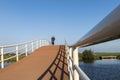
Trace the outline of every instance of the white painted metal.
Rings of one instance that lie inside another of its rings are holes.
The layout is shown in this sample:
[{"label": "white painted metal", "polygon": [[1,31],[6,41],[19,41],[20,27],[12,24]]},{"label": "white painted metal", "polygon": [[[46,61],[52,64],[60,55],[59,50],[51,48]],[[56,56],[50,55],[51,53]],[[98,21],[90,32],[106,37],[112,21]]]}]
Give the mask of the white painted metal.
[{"label": "white painted metal", "polygon": [[39,44],[40,48],[42,46],[41,41],[40,39],[39,41],[40,46]]},{"label": "white painted metal", "polygon": [[[78,47],[76,47],[73,51],[73,64],[77,66],[79,65],[78,58]],[[79,80],[79,75],[76,69],[73,70],[74,74],[74,80]]]},{"label": "white painted metal", "polygon": [[3,52],[4,48],[2,46],[1,51],[1,68],[4,68],[4,53]]},{"label": "white painted metal", "polygon": [[83,47],[92,45],[105,42],[107,41],[116,40],[114,39],[119,39],[120,37],[120,28],[119,30],[120,26],[120,5],[117,6],[119,7],[117,7],[110,13],[101,21],[92,29],[83,37],[78,41],[74,44],[73,43],[72,47],[76,47],[80,46],[78,47]]},{"label": "white painted metal", "polygon": [[16,55],[5,59],[3,60],[6,61],[8,60],[16,57]]},{"label": "white painted metal", "polygon": [[[10,45],[6,46],[8,45],[2,46],[0,46],[0,52],[1,58],[0,62],[1,64],[1,68],[4,68],[4,61],[11,59],[16,57],[16,61],[19,61],[19,56],[23,54],[25,54],[27,57],[28,53],[33,53],[31,52],[35,51],[33,50],[45,45],[50,45],[48,43],[50,42],[46,40],[36,40],[34,41],[33,41],[25,43],[19,44]],[[10,53],[12,53],[17,54],[10,57],[4,59],[4,55],[7,54]],[[8,49],[7,51],[5,50]]]},{"label": "white painted metal", "polygon": [[[70,65],[69,58],[69,47],[65,47],[67,48],[66,51],[67,63],[67,64]],[[69,71],[69,67],[68,65],[68,71]]]},{"label": "white painted metal", "polygon": [[70,80],[73,80],[73,76],[72,73],[73,75],[73,70],[70,69],[73,69],[73,65],[71,59],[70,59],[72,56],[72,48],[70,48],[69,51],[69,56],[70,66],[69,64],[70,70]]},{"label": "white painted metal", "polygon": [[25,44],[25,55],[27,56],[28,55],[28,51],[27,44]]},{"label": "white painted metal", "polygon": [[33,41],[31,44],[32,48],[32,53],[34,50]]},{"label": "white painted metal", "polygon": [[[67,59],[68,63],[67,61],[68,65],[69,79],[71,80],[90,80],[90,79],[82,70],[78,65],[79,64],[78,57],[78,48],[77,46],[74,50],[72,47],[68,48],[67,44],[65,44],[66,55]],[[69,49],[69,54],[67,52]],[[69,59],[68,57],[69,56]],[[81,79],[79,79],[79,78],[80,78]]]},{"label": "white painted metal", "polygon": [[74,65],[74,66],[76,70],[80,76],[80,80],[90,80],[88,76],[84,73],[82,69],[76,65]]},{"label": "white painted metal", "polygon": [[[71,46],[71,47],[75,48],[73,52],[73,57],[70,56],[68,54],[67,57],[69,56],[68,62],[70,60],[71,60],[70,63],[73,59],[73,63],[72,61],[74,68],[70,68],[72,67],[68,64],[69,68],[68,66],[68,71],[71,73],[69,74],[71,78],[71,76],[72,72],[69,70],[73,69],[71,70],[74,71],[73,75],[74,79],[70,78],[71,80],[79,80],[79,76],[80,78],[80,80],[91,80],[88,77],[81,69],[78,65],[78,47],[83,47],[92,45],[108,41],[120,38],[120,29],[118,29],[120,26],[120,5],[115,9],[107,16],[98,24],[89,32],[81,39]],[[68,46],[67,45],[65,40],[65,46]],[[67,47],[66,47],[66,51],[67,49]],[[71,52],[72,51],[68,52],[71,53]],[[65,53],[67,54],[69,53]]]},{"label": "white painted metal", "polygon": [[16,46],[16,61],[20,60],[19,59],[18,50],[18,46]]},{"label": "white painted metal", "polygon": [[36,42],[36,49],[38,49],[38,39]]}]

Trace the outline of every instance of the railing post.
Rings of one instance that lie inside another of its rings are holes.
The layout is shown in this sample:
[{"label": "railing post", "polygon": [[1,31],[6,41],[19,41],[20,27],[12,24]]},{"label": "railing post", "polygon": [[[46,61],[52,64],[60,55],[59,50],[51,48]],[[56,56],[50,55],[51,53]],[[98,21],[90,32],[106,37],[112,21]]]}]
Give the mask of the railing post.
[{"label": "railing post", "polygon": [[18,49],[18,45],[16,45],[16,61],[19,61]]},{"label": "railing post", "polygon": [[43,40],[43,47],[45,44],[45,40]]},{"label": "railing post", "polygon": [[44,47],[45,45],[45,39],[44,41]]},{"label": "railing post", "polygon": [[[78,57],[78,47],[76,47],[73,52],[73,63],[74,65],[79,66]],[[74,69],[73,73],[74,71],[74,80],[79,80],[79,75],[75,68]]]},{"label": "railing post", "polygon": [[41,39],[39,42],[39,47],[41,47]]},{"label": "railing post", "polygon": [[4,68],[4,51],[3,50],[4,48],[2,46],[1,51],[1,68]]},{"label": "railing post", "polygon": [[[70,77],[70,80],[73,80],[73,73],[72,75],[73,71],[73,64],[71,59],[69,58],[70,65],[69,63],[70,69],[70,75],[69,73]],[[72,48],[70,48],[69,51],[69,57],[73,58],[72,55]]]},{"label": "railing post", "polygon": [[25,55],[27,56],[28,55],[27,44],[25,44]]},{"label": "railing post", "polygon": [[[69,64],[69,48],[67,46],[66,49],[67,60],[68,66]],[[69,67],[68,68],[69,70]]]},{"label": "railing post", "polygon": [[36,42],[36,49],[38,49],[38,39]]},{"label": "railing post", "polygon": [[49,41],[46,40],[48,46],[49,45],[50,45]]},{"label": "railing post", "polygon": [[34,51],[33,48],[33,41],[31,44],[32,48],[32,53]]}]

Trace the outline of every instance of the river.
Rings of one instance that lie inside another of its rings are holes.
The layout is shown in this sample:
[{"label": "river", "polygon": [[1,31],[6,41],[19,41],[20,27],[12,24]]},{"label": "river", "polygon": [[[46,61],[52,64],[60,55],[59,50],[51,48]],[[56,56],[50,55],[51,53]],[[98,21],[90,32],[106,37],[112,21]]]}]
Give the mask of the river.
[{"label": "river", "polygon": [[120,80],[120,60],[97,60],[92,63],[88,63],[80,62],[79,66],[80,66],[82,70],[86,73],[91,80]]},{"label": "river", "polygon": [[[82,70],[86,73],[91,80],[120,80],[120,60],[97,60],[92,63],[88,63],[80,62],[79,66],[80,66]],[[12,63],[10,62],[5,62],[5,66],[7,66]]]}]

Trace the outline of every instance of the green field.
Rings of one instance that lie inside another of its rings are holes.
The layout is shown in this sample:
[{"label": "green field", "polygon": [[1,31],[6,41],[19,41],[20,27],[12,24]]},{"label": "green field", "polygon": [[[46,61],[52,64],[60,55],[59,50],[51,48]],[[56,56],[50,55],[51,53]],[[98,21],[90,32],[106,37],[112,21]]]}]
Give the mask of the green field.
[{"label": "green field", "polygon": [[[117,53],[107,53],[103,52],[105,53],[97,53],[93,54],[95,55],[95,60],[99,60],[100,58],[100,56],[116,56],[120,55],[120,53],[115,52]],[[82,61],[82,55],[83,54],[79,53],[79,61]]]},{"label": "green field", "polygon": [[120,55],[120,53],[95,53],[95,59],[99,59],[100,56],[116,56]]},{"label": "green field", "polygon": [[[8,54],[10,53],[4,55],[4,59],[6,59],[10,57],[15,56],[15,54]],[[4,62],[15,62],[16,61],[16,57],[15,57],[13,58],[12,58]],[[25,54],[21,54],[23,55],[19,55],[19,60],[25,57]],[[1,57],[0,55],[0,59],[1,61]]]},{"label": "green field", "polygon": [[[116,56],[120,55],[120,53],[96,53],[94,54],[95,56],[95,60],[99,60],[100,58],[100,56]],[[15,55],[16,54],[5,54],[4,57],[4,59],[8,58]],[[16,57],[8,60],[6,61],[8,62],[15,62],[16,61]],[[82,61],[82,55],[83,54],[79,53],[79,61]],[[21,59],[25,57],[25,54],[23,54],[19,56],[19,59]],[[1,60],[1,55],[0,58]]]}]

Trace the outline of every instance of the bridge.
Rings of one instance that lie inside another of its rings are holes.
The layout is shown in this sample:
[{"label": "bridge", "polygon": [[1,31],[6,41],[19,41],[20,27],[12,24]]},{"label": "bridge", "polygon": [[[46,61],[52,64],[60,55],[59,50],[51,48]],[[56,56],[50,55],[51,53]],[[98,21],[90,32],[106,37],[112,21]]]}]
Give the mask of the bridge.
[{"label": "bridge", "polygon": [[[3,46],[0,47],[1,52],[0,57],[1,55],[1,59],[0,61],[2,70],[1,68],[0,73],[0,80],[90,80],[90,79],[82,70],[79,66],[78,57],[78,50],[80,47],[84,47],[100,43],[116,39],[120,38],[120,5],[107,16],[87,34],[80,40],[76,42],[76,43],[72,45],[68,45],[66,41],[64,45],[54,45],[56,46],[51,45],[49,41],[45,40],[37,40],[21,44],[19,44]],[[16,62],[6,67],[5,66],[5,61],[6,61],[12,58],[16,58]],[[5,54],[10,53],[16,54],[14,55],[6,58],[5,55]],[[19,59],[22,54],[23,56],[23,53],[26,57],[20,60]]]},{"label": "bridge", "polygon": [[[1,79],[4,80],[48,80],[46,79],[53,80],[58,80],[56,79],[63,80],[68,80],[68,73],[66,60],[64,46],[46,46],[42,47],[36,50],[31,54],[25,58],[24,58],[21,60],[9,66],[2,70],[1,71],[2,74],[0,76]],[[7,78],[6,76],[7,74]]]}]

